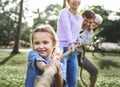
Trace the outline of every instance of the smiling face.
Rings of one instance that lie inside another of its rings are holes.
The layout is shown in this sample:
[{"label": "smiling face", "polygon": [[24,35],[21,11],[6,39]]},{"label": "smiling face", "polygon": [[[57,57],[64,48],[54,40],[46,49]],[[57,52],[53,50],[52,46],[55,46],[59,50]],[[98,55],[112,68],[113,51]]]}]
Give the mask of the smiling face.
[{"label": "smiling face", "polygon": [[95,19],[90,18],[92,19],[89,19],[84,16],[83,19],[82,29],[88,29],[91,25],[94,20]]},{"label": "smiling face", "polygon": [[81,2],[81,0],[67,0],[70,7],[71,8],[73,9],[77,9],[79,6]]},{"label": "smiling face", "polygon": [[97,28],[102,22],[103,20],[102,16],[98,14],[95,14],[95,19],[91,25],[90,28],[93,29]]},{"label": "smiling face", "polygon": [[51,34],[47,32],[37,32],[33,34],[33,50],[34,50],[39,53],[42,57],[46,58],[50,58],[53,50],[55,47],[54,43],[53,42]]},{"label": "smiling face", "polygon": [[95,13],[91,10],[85,10],[85,12],[84,10],[82,14],[83,20],[82,29],[88,29],[91,25],[92,23],[95,19]]},{"label": "smiling face", "polygon": [[93,29],[94,29],[99,26],[99,21],[95,19],[91,25],[90,28]]}]

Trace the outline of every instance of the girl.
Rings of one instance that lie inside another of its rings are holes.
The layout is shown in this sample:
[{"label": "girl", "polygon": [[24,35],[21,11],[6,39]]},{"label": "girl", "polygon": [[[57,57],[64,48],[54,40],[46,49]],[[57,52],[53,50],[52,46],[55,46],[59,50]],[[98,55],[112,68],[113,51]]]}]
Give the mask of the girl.
[{"label": "girl", "polygon": [[27,78],[26,79],[25,87],[34,87],[34,82],[37,76],[41,76],[43,73],[47,68],[47,67],[52,66],[54,71],[56,71],[55,74],[54,78],[55,78],[51,86],[54,87],[63,87],[64,81],[61,73],[60,62],[59,60],[52,59],[51,56],[52,58],[52,53],[53,53],[57,45],[57,40],[56,35],[52,27],[48,25],[43,25],[39,27],[32,33],[31,39],[33,50],[29,53],[28,60]]}]

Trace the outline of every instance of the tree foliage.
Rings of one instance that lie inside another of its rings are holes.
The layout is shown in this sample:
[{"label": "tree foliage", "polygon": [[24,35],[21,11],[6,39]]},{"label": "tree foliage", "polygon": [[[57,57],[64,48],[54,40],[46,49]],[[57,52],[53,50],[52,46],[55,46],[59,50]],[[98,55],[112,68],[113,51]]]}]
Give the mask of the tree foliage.
[{"label": "tree foliage", "polygon": [[[18,26],[19,12],[20,7],[19,4],[20,0],[0,0],[0,45],[9,45],[9,42],[16,39],[16,34]],[[88,7],[88,8],[93,10],[95,13],[99,14],[103,17],[103,21],[101,25],[96,29],[95,30],[95,35],[99,38],[106,38],[104,39],[108,42],[120,42],[120,37],[119,39],[120,33],[120,11],[117,12],[112,12],[114,11],[104,9],[104,7],[102,6],[90,6],[92,7]],[[51,25],[52,25],[55,30],[57,29],[57,21],[60,10],[63,8],[66,0],[64,0],[63,5],[63,6],[58,5],[60,4],[51,4],[46,7],[44,11],[40,11],[40,9],[37,9],[37,11],[34,11],[33,14],[37,15],[37,17],[33,19],[34,23],[32,27],[27,26],[27,23],[22,22],[22,27],[20,35],[21,37],[17,38],[19,39],[19,38],[25,41],[29,42],[29,37],[32,30],[33,29],[39,25],[39,24],[43,24],[47,23]],[[23,8],[23,13],[27,12],[28,11],[27,6]],[[116,16],[111,19],[108,17],[113,13]],[[23,15],[22,17],[23,19],[26,18],[24,14],[21,15]],[[18,33],[17,34],[18,36]]]},{"label": "tree foliage", "polygon": [[120,18],[115,19],[115,17],[120,16],[120,12],[116,12],[116,15],[113,16],[113,18],[109,19],[109,16],[113,13],[115,13],[113,11],[104,9],[104,7],[102,6],[92,6],[91,8],[95,13],[100,14],[103,18],[103,22],[102,23],[95,31],[96,35],[95,33],[96,36],[101,38],[105,38],[105,41],[108,42],[119,42],[120,40],[119,35],[120,37]]},{"label": "tree foliage", "polygon": [[40,12],[39,8],[36,13],[38,14],[38,17],[34,19],[34,25],[33,26],[34,28],[40,24],[45,24],[47,23],[50,24],[55,30],[57,26],[56,22],[57,24],[57,18],[58,20],[59,11],[63,8],[59,5],[57,4],[53,5],[55,4],[50,4],[50,5],[46,7],[46,9],[42,12]]},{"label": "tree foliage", "polygon": [[[18,26],[22,28],[25,26],[27,26],[27,23],[23,22],[19,25],[18,22],[19,18],[19,14],[20,4],[19,6],[20,0],[0,0],[0,20],[1,18],[0,23],[0,44],[1,46],[5,45],[3,46],[8,46],[12,40],[13,41],[18,40],[18,47],[19,45],[19,40],[15,38],[19,35],[19,33],[17,33]],[[22,12],[22,19],[25,18]],[[27,11],[25,8],[24,11]],[[25,31],[20,32],[22,33]],[[20,26],[21,25],[23,26]]]},{"label": "tree foliage", "polygon": [[[16,22],[17,18],[18,10],[17,12],[18,7],[14,8],[14,6],[11,7],[8,6],[14,2],[15,1],[4,0],[0,0],[0,45],[8,45],[9,41],[15,38],[12,36],[14,36],[16,31],[17,21]],[[7,8],[9,7],[9,9]]]}]

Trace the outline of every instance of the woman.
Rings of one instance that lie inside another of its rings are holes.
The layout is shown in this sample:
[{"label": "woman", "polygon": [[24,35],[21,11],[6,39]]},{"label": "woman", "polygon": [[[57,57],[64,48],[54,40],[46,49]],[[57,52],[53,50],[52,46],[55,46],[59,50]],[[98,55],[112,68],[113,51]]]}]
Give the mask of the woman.
[{"label": "woman", "polygon": [[81,40],[79,36],[79,33],[82,28],[82,26],[83,18],[77,14],[77,10],[81,2],[81,0],[67,0],[68,6],[70,7],[62,9],[60,13],[57,25],[57,33],[59,44],[59,46],[63,48],[64,52],[68,51],[66,50],[71,50],[71,54],[67,56],[61,60],[64,65],[66,66],[65,69],[66,67],[66,71],[65,73],[68,84],[68,87],[76,87],[77,82],[78,66],[77,57],[77,53],[75,49],[75,45],[78,44],[79,48],[81,44]]}]

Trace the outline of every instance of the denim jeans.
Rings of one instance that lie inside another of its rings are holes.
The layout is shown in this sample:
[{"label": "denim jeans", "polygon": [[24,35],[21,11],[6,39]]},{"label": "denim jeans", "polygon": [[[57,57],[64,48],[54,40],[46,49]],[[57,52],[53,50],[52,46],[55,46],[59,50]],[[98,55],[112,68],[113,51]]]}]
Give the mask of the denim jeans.
[{"label": "denim jeans", "polygon": [[[66,77],[68,85],[68,87],[76,87],[77,85],[77,80],[78,70],[78,66],[77,55],[77,51],[76,50],[71,54],[70,54],[61,60],[61,61],[65,66],[66,70],[65,74],[66,72]],[[66,47],[63,48],[64,52],[65,52],[69,49]]]}]

